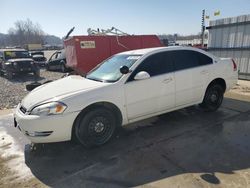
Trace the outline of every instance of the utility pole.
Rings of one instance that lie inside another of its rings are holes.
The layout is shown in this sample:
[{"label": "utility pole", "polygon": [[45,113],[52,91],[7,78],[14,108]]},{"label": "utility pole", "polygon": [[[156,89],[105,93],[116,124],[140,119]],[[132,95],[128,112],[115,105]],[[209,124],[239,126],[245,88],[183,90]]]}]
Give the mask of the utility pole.
[{"label": "utility pole", "polygon": [[202,16],[201,31],[201,44],[203,48],[204,46],[204,39],[205,25],[205,10],[206,9],[202,10]]}]

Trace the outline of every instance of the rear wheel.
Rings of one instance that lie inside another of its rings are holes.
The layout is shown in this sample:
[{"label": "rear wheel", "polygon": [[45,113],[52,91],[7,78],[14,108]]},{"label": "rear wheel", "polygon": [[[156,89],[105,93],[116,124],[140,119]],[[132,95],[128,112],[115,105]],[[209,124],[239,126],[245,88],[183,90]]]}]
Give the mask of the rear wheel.
[{"label": "rear wheel", "polygon": [[223,100],[224,94],[224,92],[222,86],[215,84],[208,87],[204,97],[203,101],[200,105],[201,107],[207,111],[216,111],[221,105]]},{"label": "rear wheel", "polygon": [[75,127],[74,132],[75,136],[79,142],[83,145],[88,148],[102,145],[109,141],[114,133],[116,128],[116,120],[113,113],[109,110],[105,108],[96,108],[78,117]]}]

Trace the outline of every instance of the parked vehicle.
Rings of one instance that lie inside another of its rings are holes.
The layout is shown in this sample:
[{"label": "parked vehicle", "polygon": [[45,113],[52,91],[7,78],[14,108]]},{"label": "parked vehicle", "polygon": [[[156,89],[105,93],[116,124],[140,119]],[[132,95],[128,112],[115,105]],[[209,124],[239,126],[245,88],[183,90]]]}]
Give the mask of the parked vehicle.
[{"label": "parked vehicle", "polygon": [[23,49],[0,49],[0,70],[1,74],[6,74],[9,79],[11,79],[12,78],[14,74],[23,73],[32,73],[36,76],[40,76],[40,71],[34,61],[29,54],[29,52]]},{"label": "parked vehicle", "polygon": [[35,62],[35,63],[41,67],[44,67],[46,63],[47,60],[45,56],[44,57],[44,52],[40,51],[32,51],[31,50],[30,55]]},{"label": "parked vehicle", "polygon": [[46,63],[46,69],[50,71],[51,70],[58,70],[62,72],[66,72],[68,68],[66,67],[66,63],[65,50],[59,50],[52,54],[48,61]]},{"label": "parked vehicle", "polygon": [[69,76],[41,86],[30,92],[17,107],[14,114],[15,124],[33,143],[42,143],[64,141],[74,138],[86,147],[98,146],[107,142],[114,134],[116,128],[140,120],[193,105],[199,104],[206,111],[214,111],[218,109],[222,102],[224,93],[232,87],[237,81],[238,75],[236,65],[232,59],[221,59],[199,49],[188,47],[163,47],[159,48],[152,48],[130,51],[117,54],[104,61],[99,65],[87,74],[86,78],[77,75]]}]

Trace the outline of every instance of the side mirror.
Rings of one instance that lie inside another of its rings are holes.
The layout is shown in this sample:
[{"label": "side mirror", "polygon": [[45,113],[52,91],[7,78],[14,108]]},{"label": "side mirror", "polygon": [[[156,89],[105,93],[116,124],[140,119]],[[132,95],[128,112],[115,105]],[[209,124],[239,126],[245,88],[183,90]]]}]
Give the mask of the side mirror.
[{"label": "side mirror", "polygon": [[142,80],[150,78],[150,77],[149,73],[145,72],[146,71],[143,71],[139,72],[135,75],[134,80]]},{"label": "side mirror", "polygon": [[124,65],[125,66],[121,66],[120,68],[120,72],[123,74],[125,74],[129,73],[129,68],[128,67]]}]

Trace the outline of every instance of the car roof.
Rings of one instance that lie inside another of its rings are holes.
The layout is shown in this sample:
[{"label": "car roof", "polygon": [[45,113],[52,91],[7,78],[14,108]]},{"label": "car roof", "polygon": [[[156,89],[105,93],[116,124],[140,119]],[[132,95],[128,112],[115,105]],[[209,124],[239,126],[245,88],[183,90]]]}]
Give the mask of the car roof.
[{"label": "car roof", "polygon": [[118,54],[120,54],[135,55],[144,55],[155,52],[158,52],[170,50],[191,50],[200,52],[204,53],[206,53],[201,50],[196,48],[191,47],[179,46],[171,46],[167,47],[161,47],[147,48],[134,50],[122,52]]}]

